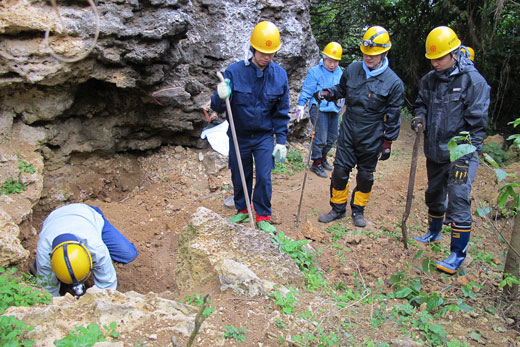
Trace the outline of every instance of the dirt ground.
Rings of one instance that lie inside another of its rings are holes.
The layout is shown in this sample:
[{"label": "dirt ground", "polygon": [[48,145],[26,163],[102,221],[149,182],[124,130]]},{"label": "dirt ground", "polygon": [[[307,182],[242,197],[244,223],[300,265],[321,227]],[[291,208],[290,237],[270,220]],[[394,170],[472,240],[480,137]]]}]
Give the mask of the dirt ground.
[{"label": "dirt ground", "polygon": [[[296,227],[296,215],[300,199],[304,170],[293,175],[273,174],[273,222],[277,228],[293,239],[309,239],[312,248],[322,250],[318,255],[319,265],[329,283],[342,283],[349,289],[361,284],[374,290],[379,279],[384,293],[393,291],[388,282],[393,274],[401,270],[423,279],[424,290],[430,293],[438,291],[447,296],[461,295],[461,286],[473,281],[482,285],[476,298],[465,301],[474,307],[476,314],[454,313],[445,320],[452,338],[461,339],[470,345],[486,344],[493,346],[518,345],[519,318],[518,311],[500,300],[497,287],[504,260],[505,245],[484,219],[476,217],[468,258],[464,266],[467,275],[449,277],[434,273],[426,275],[412,268],[414,264],[421,268],[421,260],[427,256],[435,260],[444,259],[444,253],[410,243],[407,251],[403,249],[400,226],[405,206],[414,134],[409,129],[409,124],[405,122],[399,140],[393,143],[391,159],[378,163],[373,192],[365,213],[369,225],[363,229],[354,227],[348,209],[347,218],[328,224],[318,223],[318,215],[329,211],[329,179],[321,178],[312,173],[308,174],[301,208],[300,227]],[[225,217],[233,215],[235,210],[224,205],[224,199],[232,195],[229,170],[224,168],[216,175],[207,176],[201,158],[212,152],[211,148],[198,150],[175,147],[165,147],[158,151],[139,158],[140,171],[135,173],[134,187],[113,190],[101,198],[83,200],[102,209],[107,218],[137,246],[140,255],[133,263],[125,265],[116,264],[120,291],[154,292],[159,293],[169,291],[174,299],[184,301],[187,294],[211,294],[211,306],[218,310],[208,320],[213,324],[247,328],[246,344],[226,340],[226,345],[269,346],[283,345],[278,336],[290,336],[292,325],[295,331],[302,328],[289,324],[284,330],[268,318],[273,309],[273,299],[247,299],[234,297],[232,293],[220,292],[219,288],[202,288],[195,293],[183,293],[178,290],[174,272],[176,262],[177,242],[182,229],[199,206],[204,206]],[[351,339],[339,342],[334,345],[361,345],[363,341],[390,342],[404,334],[394,325],[383,324],[377,328],[370,326],[378,307],[373,305],[352,305],[338,321],[351,323]],[[407,222],[409,237],[422,234],[426,230],[427,222],[424,194],[426,183],[425,162],[421,147],[411,214]],[[481,165],[474,187],[474,207],[494,200],[498,192],[493,171]],[[121,337],[127,346],[168,346],[171,337],[166,333],[160,333],[151,321],[149,331],[140,331],[131,336]],[[329,227],[340,224],[349,230],[348,234],[334,242]],[[299,289],[302,310],[313,302],[313,293]],[[48,211],[36,211],[32,223],[35,230],[40,230],[41,222]],[[512,227],[501,219],[501,231],[508,240]],[[85,181],[114,180],[90,172]],[[37,238],[26,236],[23,244],[33,251]],[[338,327],[327,326],[323,319],[310,330],[316,331],[317,326],[331,332]],[[304,157],[308,157],[303,144],[289,143],[289,147],[301,149]],[[445,234],[441,248],[449,250],[449,234]],[[477,338],[465,337],[469,330],[478,332],[481,342]],[[485,309],[491,306],[495,307],[494,314],[489,316]],[[420,250],[424,251],[423,257],[414,258]],[[520,172],[518,163],[510,169]],[[355,186],[355,176],[351,176],[351,187]],[[158,334],[157,338],[149,338],[153,334]],[[205,347],[212,343],[202,342]],[[320,307],[313,307],[318,313]]]}]

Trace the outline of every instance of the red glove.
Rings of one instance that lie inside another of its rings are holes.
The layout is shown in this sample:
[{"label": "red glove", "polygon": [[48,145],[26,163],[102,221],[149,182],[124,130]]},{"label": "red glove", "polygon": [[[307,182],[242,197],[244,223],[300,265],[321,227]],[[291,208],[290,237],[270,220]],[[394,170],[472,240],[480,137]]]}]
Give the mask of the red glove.
[{"label": "red glove", "polygon": [[391,147],[392,141],[391,141],[384,139],[383,143],[381,147],[381,153],[379,159],[380,160],[386,160],[390,157],[391,151]]}]

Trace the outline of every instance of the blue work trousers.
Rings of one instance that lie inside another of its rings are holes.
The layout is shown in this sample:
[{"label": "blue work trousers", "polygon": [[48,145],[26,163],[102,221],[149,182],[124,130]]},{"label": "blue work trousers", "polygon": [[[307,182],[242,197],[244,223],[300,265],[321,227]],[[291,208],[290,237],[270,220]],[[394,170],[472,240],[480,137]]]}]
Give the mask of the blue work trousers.
[{"label": "blue work trousers", "polygon": [[[319,159],[326,155],[331,149],[338,136],[338,130],[339,114],[336,112],[324,112],[318,111],[318,122],[315,129],[315,136],[312,148],[311,160]],[[316,123],[316,113],[317,105],[313,105],[310,110],[310,118],[313,125]]]},{"label": "blue work trousers", "polygon": [[471,209],[471,192],[472,184],[475,178],[479,162],[478,155],[475,152],[468,161],[469,168],[468,171],[468,179],[466,183],[459,185],[448,183],[449,172],[454,163],[437,163],[427,159],[426,166],[427,170],[428,184],[425,194],[425,201],[431,215],[440,216],[445,215],[444,224],[456,223],[458,225],[471,226],[472,222]]},{"label": "blue work trousers", "polygon": [[[264,216],[271,216],[271,206],[272,188],[271,171],[275,166],[274,159],[272,155],[274,148],[274,139],[272,133],[260,133],[247,136],[243,136],[237,135],[240,150],[240,154],[246,183],[250,200],[252,199],[253,206],[257,215]],[[229,136],[229,167],[231,170],[232,181],[234,190],[234,197],[235,209],[240,210],[247,209],[237,158],[232,136]],[[253,194],[253,180],[254,172],[256,179]]]},{"label": "blue work trousers", "polygon": [[131,262],[138,256],[138,252],[134,244],[132,243],[122,234],[107,220],[102,212],[99,208],[88,205],[92,208],[97,212],[102,215],[104,221],[104,225],[102,231],[102,239],[109,251],[112,260],[122,263],[126,264]]}]

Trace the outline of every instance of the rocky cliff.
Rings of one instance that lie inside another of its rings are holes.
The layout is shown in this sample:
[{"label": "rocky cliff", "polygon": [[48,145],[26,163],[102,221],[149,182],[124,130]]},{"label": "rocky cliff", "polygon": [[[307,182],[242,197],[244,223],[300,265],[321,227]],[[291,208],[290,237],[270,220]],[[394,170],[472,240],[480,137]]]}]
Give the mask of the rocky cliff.
[{"label": "rocky cliff", "polygon": [[[99,161],[119,155],[135,155],[165,145],[200,147],[207,145],[198,135],[207,124],[201,107],[207,103],[217,84],[216,72],[243,58],[253,27],[261,20],[271,20],[281,29],[282,47],[274,59],[288,71],[291,88],[291,104],[293,108],[306,72],[317,61],[319,52],[310,28],[309,1],[248,0],[244,1],[230,0],[150,0],[146,1],[126,0],[97,1],[90,6],[88,1],[58,1],[59,18],[48,0],[4,0],[0,4],[0,145],[8,143],[10,150],[23,142],[25,151],[30,146],[42,156],[44,162],[42,200],[49,199],[49,205],[73,199],[80,199],[87,189],[72,187],[84,170],[92,170],[92,165],[85,165],[80,169],[73,168],[88,163],[99,166]],[[114,180],[122,176],[140,177],[130,164],[126,167],[112,168]],[[10,151],[11,160],[4,156],[2,167],[17,167],[21,156]],[[2,182],[8,178],[4,171],[0,176]],[[44,39],[47,30],[49,39]]]}]

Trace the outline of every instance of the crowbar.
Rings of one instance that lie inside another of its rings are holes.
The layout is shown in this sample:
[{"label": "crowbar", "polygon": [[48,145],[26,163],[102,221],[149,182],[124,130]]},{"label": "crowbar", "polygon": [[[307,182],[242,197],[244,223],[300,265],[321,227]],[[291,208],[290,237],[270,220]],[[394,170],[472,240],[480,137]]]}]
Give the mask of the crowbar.
[{"label": "crowbar", "polygon": [[313,127],[311,139],[309,152],[305,169],[304,177],[302,185],[301,193],[297,212],[296,223],[296,227],[299,227],[300,214],[302,203],[304,192],[306,181],[308,173],[310,167],[309,166],[311,158],[313,144],[315,137],[316,126],[317,126],[319,114],[319,105],[320,107],[319,103],[316,107],[316,118]]},{"label": "crowbar", "polygon": [[402,230],[404,248],[407,249],[407,233],[406,222],[408,218],[410,213],[413,196],[413,192],[415,181],[416,170],[417,164],[420,139],[422,131],[422,124],[417,125],[417,132],[413,147],[411,163],[407,196],[406,205],[401,224]]},{"label": "crowbar", "polygon": [[[239,146],[238,143],[230,104],[229,98],[225,99],[226,105],[229,124],[231,130],[235,151],[239,168],[242,183],[242,187],[244,192],[251,228],[255,229],[255,224],[254,224],[252,212],[250,203],[249,196],[242,164]],[[225,81],[223,76],[221,72],[217,70],[217,75],[221,82]]]}]

